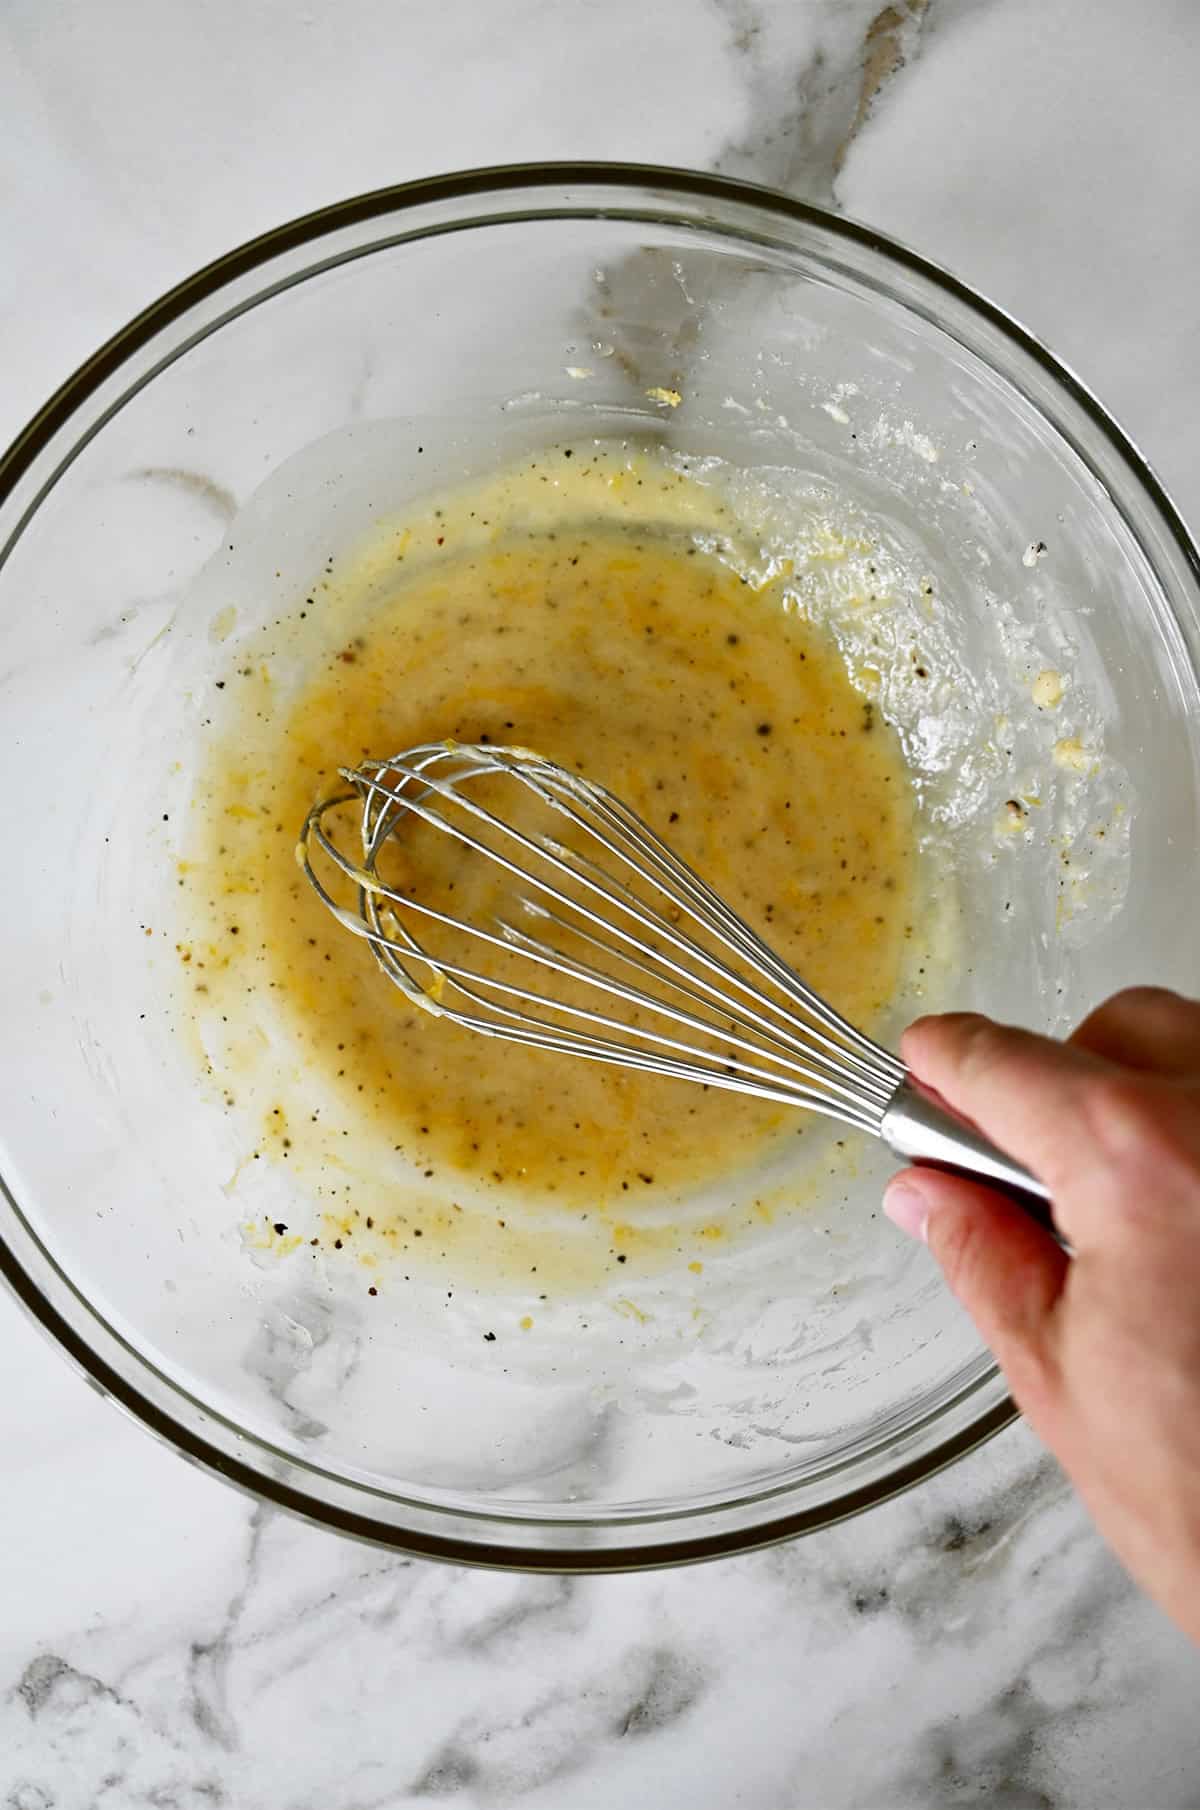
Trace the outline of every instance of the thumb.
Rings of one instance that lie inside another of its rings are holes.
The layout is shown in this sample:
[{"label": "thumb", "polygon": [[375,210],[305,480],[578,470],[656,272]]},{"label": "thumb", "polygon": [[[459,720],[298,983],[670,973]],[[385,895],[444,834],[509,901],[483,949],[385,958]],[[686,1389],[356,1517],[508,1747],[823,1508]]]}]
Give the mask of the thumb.
[{"label": "thumb", "polygon": [[1022,1404],[1044,1369],[1049,1355],[1051,1318],[1066,1278],[1070,1261],[1052,1238],[1016,1207],[981,1184],[929,1168],[910,1168],[891,1180],[884,1197],[885,1212],[902,1229],[925,1240],[954,1294],[967,1310]]}]

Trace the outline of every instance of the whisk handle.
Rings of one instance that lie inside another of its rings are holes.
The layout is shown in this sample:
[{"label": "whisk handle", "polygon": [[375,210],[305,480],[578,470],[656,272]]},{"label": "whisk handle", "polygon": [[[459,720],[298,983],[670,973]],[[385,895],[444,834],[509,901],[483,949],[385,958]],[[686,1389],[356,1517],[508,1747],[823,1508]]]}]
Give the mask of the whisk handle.
[{"label": "whisk handle", "polygon": [[999,1149],[978,1130],[907,1079],[900,1083],[884,1114],[879,1133],[894,1154],[909,1162],[940,1169],[982,1182],[1007,1196],[1068,1249],[1054,1222],[1048,1189],[1035,1175]]}]

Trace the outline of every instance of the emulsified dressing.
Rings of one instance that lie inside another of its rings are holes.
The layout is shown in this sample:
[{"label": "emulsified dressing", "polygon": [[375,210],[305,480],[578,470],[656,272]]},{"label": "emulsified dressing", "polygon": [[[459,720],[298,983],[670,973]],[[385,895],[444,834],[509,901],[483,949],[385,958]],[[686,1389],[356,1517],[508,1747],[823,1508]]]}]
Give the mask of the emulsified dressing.
[{"label": "emulsified dressing", "polygon": [[591,448],[559,448],[378,538],[353,571],[325,580],[223,679],[211,751],[196,790],[180,957],[209,1060],[231,1106],[258,1130],[246,1161],[288,1163],[306,1207],[266,1236],[290,1249],[352,1249],[377,1269],[377,1286],[412,1263],[587,1287],[619,1264],[691,1263],[760,1213],[754,1166],[782,1140],[813,1133],[814,1121],[787,1108],[485,1039],[414,1008],[378,971],[368,949],[326,915],[291,858],[297,830],[314,798],[336,786],[337,767],[434,739],[521,744],[599,780],[627,801],[849,1019],[870,1028],[895,996],[910,960],[916,859],[915,798],[898,740],[869,697],[853,685],[829,629],[784,608],[779,581],[755,587],[698,542],[721,506],[678,471]]}]

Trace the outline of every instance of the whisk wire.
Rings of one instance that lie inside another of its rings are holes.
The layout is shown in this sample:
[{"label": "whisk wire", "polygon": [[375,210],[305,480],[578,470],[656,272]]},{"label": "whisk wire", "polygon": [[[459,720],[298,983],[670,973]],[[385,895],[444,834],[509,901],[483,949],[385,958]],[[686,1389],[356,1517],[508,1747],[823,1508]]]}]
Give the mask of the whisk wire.
[{"label": "whisk wire", "polygon": [[[486,1034],[807,1107],[873,1130],[904,1072],[900,1064],[823,1002],[637,815],[595,784],[519,751],[433,744],[343,773],[351,789],[315,806],[304,826],[298,852],[307,877],[337,920],[369,943],[384,972],[416,1002]],[[378,873],[377,861],[407,816],[417,819],[518,881],[520,910],[603,961],[599,966],[543,941],[499,915],[488,928],[390,886]],[[407,914],[510,954],[651,1016],[651,1024],[635,1022],[476,969],[425,947],[403,919]],[[530,834],[467,794],[467,782],[494,774],[516,779],[555,814],[670,908],[675,921],[586,854],[545,833]],[[325,816],[351,803],[361,804],[361,860],[352,859],[325,829]],[[311,864],[314,846],[357,890],[357,912],[338,902]],[[679,926],[685,920],[742,959],[758,978],[749,979]],[[430,973],[431,985],[422,987],[406,965],[416,962]],[[577,1019],[592,1029],[562,1024],[562,1018]],[[763,990],[763,981],[783,995],[782,1001]],[[697,1046],[681,1030],[717,1047]],[[654,982],[652,993],[628,977]]]},{"label": "whisk wire", "polygon": [[[831,1009],[787,968],[739,917],[664,845],[638,817],[590,782],[562,773],[590,802],[618,839],[608,844],[641,879],[677,904],[683,891],[682,909],[705,930],[732,940],[758,973],[798,999],[806,1011],[838,1034],[838,1041],[764,995],[730,967],[677,930],[661,915],[638,902],[627,887],[611,882],[585,858],[568,860],[562,846],[544,837],[532,838],[463,794],[453,781],[440,781],[406,760],[386,764],[385,770],[420,779],[423,787],[455,803],[493,831],[516,842],[526,853],[547,863],[640,924],[781,1019],[792,1034],[798,1032],[859,1072],[863,1084],[882,1101],[890,1096],[903,1072],[900,1065]],[[412,814],[451,835],[464,846],[490,858],[514,876],[615,935],[679,979],[693,981],[727,1010],[729,1001],[719,989],[493,848],[410,797],[404,803]],[[390,831],[386,813],[398,809],[399,789],[380,783],[378,769],[345,774],[385,800],[381,818],[371,821],[363,836],[373,851]],[[598,839],[596,829],[568,801],[538,785],[536,771],[518,774],[538,796],[591,838]],[[493,757],[485,771],[511,773],[511,768]],[[769,1021],[755,1015],[760,1036],[771,1034]],[[647,844],[659,872],[652,871],[642,857]],[[602,975],[586,975],[593,984],[606,986]],[[476,927],[458,922],[457,927],[477,935]],[[415,910],[425,909],[415,900],[405,900]],[[661,1001],[645,1001],[662,1011]],[[678,890],[669,891],[665,878]]]},{"label": "whisk wire", "polygon": [[[322,899],[348,929],[371,943],[377,954],[404,954],[424,962],[436,976],[452,979],[466,999],[500,1014],[513,1026],[530,1023],[528,1015],[501,1006],[490,994],[520,998],[554,1013],[571,1015],[686,1056],[704,1065],[707,1077],[735,1073],[757,1082],[774,1084],[767,1097],[795,1102],[796,1086],[781,1092],[777,1074],[729,1054],[698,1050],[692,1043],[555,998],[489,976],[482,982],[489,994],[479,992],[480,979],[474,971],[441,955],[432,959],[397,919],[390,905],[384,907],[400,936],[392,936],[384,927],[377,900],[399,898],[374,878],[368,890],[368,923],[336,904],[319,881],[315,883]],[[550,950],[512,925],[503,924],[499,934],[414,899],[404,899],[405,906],[422,917],[506,952],[518,946],[536,964],[604,991],[704,1035],[722,1038],[726,1044],[755,1055],[759,1048],[748,1033],[754,1026],[734,1017],[725,1024],[681,1010],[654,995],[611,979],[562,953]],[[856,1095],[818,1055],[808,1064],[798,1061],[764,1021],[759,1034],[778,1050],[775,1060],[803,1085],[831,1088],[853,1109]],[[537,1036],[521,1038],[550,1047],[604,1055],[609,1060],[625,1052],[625,1046],[584,1033],[556,1030],[556,1041],[547,1046],[542,1027]],[[583,931],[542,907],[533,908],[593,947],[653,976],[651,966]],[[343,873],[356,880],[360,871],[317,826],[316,839]],[[675,990],[705,1007],[711,1004],[680,983]],[[471,1029],[489,1031],[487,1020],[471,1019]],[[424,1004],[431,995],[421,989]]]},{"label": "whisk wire", "polygon": [[[902,1066],[813,992],[727,904],[672,852],[640,818],[597,787],[596,813],[612,825],[625,860],[652,883],[667,891],[657,875],[647,872],[638,856],[649,851],[663,872],[686,897],[689,914],[711,932],[715,919],[720,931],[764,979],[769,979],[801,1004],[809,1016],[838,1034],[836,1042],[776,1007],[792,1026],[814,1036],[842,1060],[851,1059],[867,1074],[877,1074],[881,1068],[902,1073]],[[741,987],[747,984],[735,972],[722,965],[722,971]]]}]

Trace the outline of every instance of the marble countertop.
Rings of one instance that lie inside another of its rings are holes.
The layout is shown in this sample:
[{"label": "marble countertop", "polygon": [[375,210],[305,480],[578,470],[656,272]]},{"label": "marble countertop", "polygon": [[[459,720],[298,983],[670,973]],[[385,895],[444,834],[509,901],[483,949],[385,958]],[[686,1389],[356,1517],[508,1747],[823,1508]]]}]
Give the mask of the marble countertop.
[{"label": "marble countertop", "polygon": [[[393,1810],[426,1804],[773,1810],[1182,1807],[1200,1802],[1200,1656],[1124,1579],[1053,1463],[1021,1425],[899,1501],[794,1545],[698,1569],[604,1579],[531,1579],[443,1568],[367,1550],[253,1505],[160,1447],[84,1386],[7,1300],[0,1299],[0,1438],[0,1805],[5,1810]],[[452,167],[555,156],[662,161],[757,177],[850,213],[908,241],[1012,309],[1096,388],[1139,442],[1194,525],[1200,523],[1200,337],[1194,329],[1200,218],[1200,12],[1187,0],[858,0],[477,0],[203,1],[168,8],[143,0],[10,0],[0,13],[0,111],[8,153],[0,197],[0,442],[5,442],[80,359],[160,291],[237,241],[343,195]]]}]

